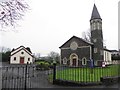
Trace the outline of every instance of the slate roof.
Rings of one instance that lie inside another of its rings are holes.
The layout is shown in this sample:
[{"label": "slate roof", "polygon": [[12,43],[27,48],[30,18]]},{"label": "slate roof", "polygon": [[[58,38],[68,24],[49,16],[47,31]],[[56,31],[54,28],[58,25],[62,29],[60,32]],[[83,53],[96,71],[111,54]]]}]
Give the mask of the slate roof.
[{"label": "slate roof", "polygon": [[92,10],[91,20],[94,19],[101,19],[101,17],[99,13],[95,4],[94,3],[93,12]]},{"label": "slate roof", "polygon": [[[26,48],[24,46],[21,46],[17,48],[15,50],[14,47],[11,52],[11,57],[13,55],[20,51],[23,50],[33,57],[32,53],[29,47]],[[13,51],[14,53],[12,54]],[[19,48],[20,50],[18,50]],[[20,48],[21,48],[21,49]],[[18,51],[17,50],[18,50]],[[14,52],[15,51],[15,52]]]},{"label": "slate roof", "polygon": [[30,48],[28,47],[25,48],[24,46],[21,46],[15,49],[13,48],[11,52],[12,52],[22,47],[23,48],[24,48],[28,51],[30,52],[28,53],[32,53]]},{"label": "slate roof", "polygon": [[118,52],[120,51],[114,50],[109,50],[112,52]]},{"label": "slate roof", "polygon": [[104,48],[102,48],[106,51],[112,52],[111,51],[111,50]]},{"label": "slate roof", "polygon": [[92,45],[94,44],[83,39],[76,36],[73,36],[61,46],[58,48],[61,48],[68,42],[73,38],[76,38],[83,41],[84,42],[90,45]]}]

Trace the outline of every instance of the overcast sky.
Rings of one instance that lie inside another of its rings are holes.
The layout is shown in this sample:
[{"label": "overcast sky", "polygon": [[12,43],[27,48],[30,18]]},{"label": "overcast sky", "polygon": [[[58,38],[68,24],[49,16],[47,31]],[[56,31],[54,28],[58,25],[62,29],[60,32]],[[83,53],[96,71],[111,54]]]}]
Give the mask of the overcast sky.
[{"label": "overcast sky", "polygon": [[[90,26],[89,20],[90,20],[93,7],[94,3],[94,0],[28,0],[28,4],[30,5],[30,10],[26,13],[24,18],[18,24],[20,25],[16,27],[16,31],[9,31],[10,29],[6,28],[9,30],[6,32],[0,32],[1,33],[0,35],[2,46],[8,47],[12,49],[12,48],[16,48],[22,45],[26,47],[30,47],[32,52],[35,53],[41,53],[41,55],[46,55],[51,51],[60,52],[59,47],[63,44],[70,38],[74,35],[78,37],[82,37],[82,32],[86,32],[89,30]],[[105,42],[106,45],[108,49],[118,49],[118,1],[120,0],[96,0],[95,3],[100,14],[102,19],[103,31],[103,35]]]}]

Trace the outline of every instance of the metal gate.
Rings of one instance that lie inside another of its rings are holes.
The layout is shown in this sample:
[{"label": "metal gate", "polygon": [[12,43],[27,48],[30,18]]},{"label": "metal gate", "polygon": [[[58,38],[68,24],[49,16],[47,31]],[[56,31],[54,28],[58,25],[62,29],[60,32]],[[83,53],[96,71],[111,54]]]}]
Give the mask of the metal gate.
[{"label": "metal gate", "polygon": [[20,88],[25,90],[27,88],[40,88],[45,85],[42,84],[46,83],[47,85],[48,81],[48,77],[49,71],[46,71],[36,70],[36,65],[10,65],[8,66],[2,67],[2,89],[9,89],[13,88],[16,89]]}]

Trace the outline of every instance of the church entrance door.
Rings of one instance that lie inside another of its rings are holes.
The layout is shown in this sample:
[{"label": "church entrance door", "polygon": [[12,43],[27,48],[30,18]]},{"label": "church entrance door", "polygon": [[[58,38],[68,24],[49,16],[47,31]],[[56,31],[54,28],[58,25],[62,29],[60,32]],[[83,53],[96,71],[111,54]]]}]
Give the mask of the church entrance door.
[{"label": "church entrance door", "polygon": [[71,66],[76,66],[76,59],[73,59],[73,64],[72,62],[73,65]]},{"label": "church entrance door", "polygon": [[20,57],[20,64],[24,64],[24,57]]},{"label": "church entrance door", "polygon": [[70,66],[78,66],[78,55],[74,53],[73,52],[70,56]]}]

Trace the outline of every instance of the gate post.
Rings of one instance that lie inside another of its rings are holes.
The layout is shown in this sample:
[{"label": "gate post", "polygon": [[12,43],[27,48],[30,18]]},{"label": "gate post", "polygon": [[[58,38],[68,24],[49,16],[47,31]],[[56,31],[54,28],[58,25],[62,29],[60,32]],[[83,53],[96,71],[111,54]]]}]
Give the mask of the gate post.
[{"label": "gate post", "polygon": [[56,63],[53,63],[53,84],[55,84],[56,78]]},{"label": "gate post", "polygon": [[28,75],[27,71],[27,67],[28,61],[27,64],[25,66],[25,83],[24,90],[28,89],[27,88],[27,73]]}]

